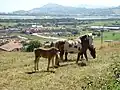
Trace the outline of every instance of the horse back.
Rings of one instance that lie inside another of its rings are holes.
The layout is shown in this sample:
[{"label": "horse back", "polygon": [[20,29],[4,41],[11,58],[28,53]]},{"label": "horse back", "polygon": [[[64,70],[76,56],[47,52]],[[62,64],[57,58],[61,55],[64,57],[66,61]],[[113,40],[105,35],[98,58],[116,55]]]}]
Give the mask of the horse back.
[{"label": "horse back", "polygon": [[57,56],[58,51],[59,53],[58,49],[54,48],[46,48],[48,49],[42,48],[38,48],[40,49],[37,49],[34,51],[36,56],[39,56],[45,58],[51,58],[55,56],[56,54]]},{"label": "horse back", "polygon": [[71,41],[66,41],[64,45],[64,51],[70,53],[79,53],[81,51],[82,47],[81,43],[80,43],[76,41],[70,40]]}]

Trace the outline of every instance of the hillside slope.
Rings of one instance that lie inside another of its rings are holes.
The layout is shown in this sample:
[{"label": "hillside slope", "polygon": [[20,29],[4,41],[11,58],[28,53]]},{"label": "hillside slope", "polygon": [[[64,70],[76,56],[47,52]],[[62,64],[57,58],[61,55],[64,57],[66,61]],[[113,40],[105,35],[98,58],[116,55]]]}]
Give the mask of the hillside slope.
[{"label": "hillside slope", "polygon": [[43,6],[38,8],[34,8],[30,10],[26,11],[22,10],[13,12],[13,14],[17,14],[20,15],[18,14],[25,15],[23,14],[31,15],[29,14],[36,15],[43,15],[41,14],[45,15],[43,14],[48,15],[75,15],[75,14],[92,16],[93,14],[93,16],[96,15],[98,16],[103,15],[111,15],[115,14],[116,15],[120,14],[120,6],[116,7],[104,8],[93,8],[79,7],[61,6],[63,5],[54,4],[48,3],[50,4],[47,4]]},{"label": "hillside slope", "polygon": [[71,59],[67,62],[61,63],[61,67],[54,69],[50,68],[50,69],[55,71],[55,73],[47,72],[45,72],[47,64],[47,60],[42,58],[40,59],[39,66],[40,71],[37,73],[29,73],[33,71],[34,61],[34,53],[18,52],[0,52],[0,90],[119,90],[120,86],[120,82],[117,82],[115,78],[113,76],[113,69],[114,67],[118,67],[119,64],[120,66],[120,60],[119,62],[120,56],[120,45],[118,42],[117,44],[109,45],[104,45],[100,50],[98,45],[97,50],[97,57],[96,59],[92,59],[90,55],[89,57],[89,61],[87,64],[87,66],[82,67],[78,65],[75,64],[76,56],[77,55],[69,55],[69,57],[67,58]]}]

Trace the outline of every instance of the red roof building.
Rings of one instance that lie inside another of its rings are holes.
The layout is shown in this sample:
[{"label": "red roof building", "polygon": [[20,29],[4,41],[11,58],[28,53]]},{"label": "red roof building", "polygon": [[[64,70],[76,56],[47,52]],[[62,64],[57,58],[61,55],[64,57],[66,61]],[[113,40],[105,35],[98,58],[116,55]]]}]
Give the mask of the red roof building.
[{"label": "red roof building", "polygon": [[23,45],[21,43],[14,41],[12,41],[8,43],[1,46],[0,47],[0,52],[1,50],[4,51],[9,51],[7,52],[14,51],[20,51],[22,49]]}]

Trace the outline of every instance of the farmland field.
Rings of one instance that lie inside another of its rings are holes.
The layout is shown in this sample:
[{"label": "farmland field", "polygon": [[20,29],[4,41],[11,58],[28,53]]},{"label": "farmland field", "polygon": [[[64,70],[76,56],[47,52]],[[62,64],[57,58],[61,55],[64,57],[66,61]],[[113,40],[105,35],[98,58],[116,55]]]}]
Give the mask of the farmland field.
[{"label": "farmland field", "polygon": [[[120,32],[118,31],[108,31],[110,32],[105,31],[103,34],[103,39],[106,40],[120,40]],[[98,37],[95,39],[99,40],[102,38]]]},{"label": "farmland field", "polygon": [[[120,32],[119,31],[110,31],[108,32],[108,31],[106,31],[103,33],[103,40],[116,40],[119,41],[120,40]],[[22,33],[11,33],[10,35],[19,35],[23,37],[25,37],[31,40],[38,40],[43,43],[44,41],[54,41],[53,39],[42,38],[42,37],[35,36],[30,34],[22,34]],[[82,35],[86,33],[91,33],[92,31],[81,31],[80,34],[76,34],[76,35],[66,35],[66,36],[54,36],[54,35],[51,35],[51,37],[63,38],[63,39],[74,39],[80,37]],[[101,37],[95,37],[95,40],[100,40],[101,39]],[[45,36],[50,36],[50,35],[45,35]],[[113,34],[114,34],[114,37]],[[43,35],[44,36],[44,35]]]},{"label": "farmland field", "polygon": [[115,77],[114,70],[116,70],[118,74],[120,71],[120,43],[106,44],[105,42],[101,49],[100,46],[97,42],[99,42],[100,41],[96,41],[95,44],[97,51],[97,57],[96,59],[92,59],[88,52],[89,61],[87,62],[87,66],[82,67],[82,66],[75,64],[76,56],[75,54],[71,55],[70,54],[68,55],[69,61],[67,62],[61,62],[60,65],[62,65],[58,68],[52,69],[54,68],[49,68],[54,71],[55,71],[55,73],[47,72],[45,72],[47,65],[47,60],[43,58],[40,59],[39,66],[39,72],[29,74],[33,71],[34,61],[34,54],[33,52],[27,53],[29,52],[0,52],[0,90],[120,90],[120,81],[118,80],[120,77],[118,78]]}]

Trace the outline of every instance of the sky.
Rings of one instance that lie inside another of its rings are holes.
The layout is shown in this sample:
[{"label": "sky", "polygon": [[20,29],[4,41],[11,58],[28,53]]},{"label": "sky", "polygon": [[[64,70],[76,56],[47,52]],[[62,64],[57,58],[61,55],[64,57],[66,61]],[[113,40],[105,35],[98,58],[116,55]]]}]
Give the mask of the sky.
[{"label": "sky", "polygon": [[0,12],[10,12],[20,10],[29,10],[34,8],[38,8],[41,7],[46,4],[51,3],[62,5],[67,6],[71,6],[75,7],[83,5],[88,5],[97,7],[96,6],[100,7],[98,6],[104,7],[119,6],[120,4],[120,0],[0,0]]}]

